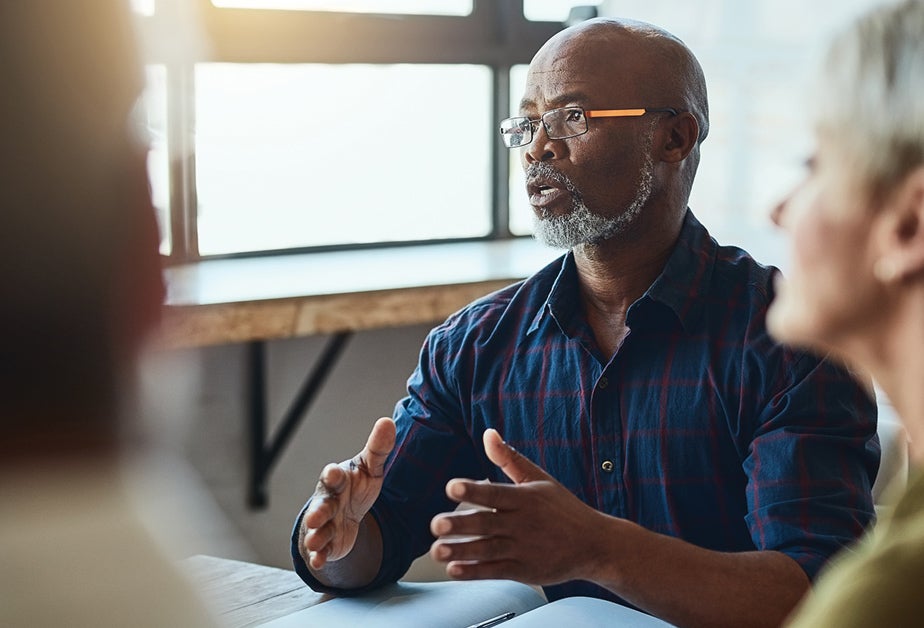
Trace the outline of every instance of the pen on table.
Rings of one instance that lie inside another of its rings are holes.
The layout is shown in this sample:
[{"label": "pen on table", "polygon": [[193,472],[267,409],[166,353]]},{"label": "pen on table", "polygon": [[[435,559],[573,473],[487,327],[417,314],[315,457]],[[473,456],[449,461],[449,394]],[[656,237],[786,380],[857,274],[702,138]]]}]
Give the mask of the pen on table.
[{"label": "pen on table", "polygon": [[501,623],[513,618],[516,614],[515,612],[508,612],[487,620],[480,623],[471,625],[467,628],[490,628],[496,626]]}]

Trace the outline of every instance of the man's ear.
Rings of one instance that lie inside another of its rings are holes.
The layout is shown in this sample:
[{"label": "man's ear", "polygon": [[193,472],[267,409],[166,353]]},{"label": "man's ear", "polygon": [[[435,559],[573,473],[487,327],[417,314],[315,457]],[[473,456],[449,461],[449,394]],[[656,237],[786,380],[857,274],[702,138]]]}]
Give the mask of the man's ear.
[{"label": "man's ear", "polygon": [[899,281],[910,278],[924,276],[924,164],[909,173],[891,194],[883,211],[884,228],[883,249],[880,263],[890,268],[890,275]]},{"label": "man's ear", "polygon": [[667,131],[667,142],[663,145],[661,157],[663,161],[675,163],[684,160],[695,147],[699,137],[699,124],[695,117],[689,112],[681,112],[676,115],[666,119]]}]

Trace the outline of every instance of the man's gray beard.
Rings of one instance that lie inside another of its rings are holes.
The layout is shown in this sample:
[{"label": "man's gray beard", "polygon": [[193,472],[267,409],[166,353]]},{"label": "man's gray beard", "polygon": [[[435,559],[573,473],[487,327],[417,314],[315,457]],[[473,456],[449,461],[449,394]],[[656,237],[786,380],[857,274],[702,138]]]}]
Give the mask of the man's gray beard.
[{"label": "man's gray beard", "polygon": [[602,216],[593,212],[587,207],[578,191],[564,175],[556,171],[556,178],[560,179],[571,194],[573,201],[572,210],[565,215],[555,216],[535,214],[533,220],[535,239],[552,248],[571,249],[582,244],[597,244],[627,230],[637,217],[649,199],[652,191],[654,162],[647,150],[647,156],[639,175],[639,179],[635,198],[621,214],[611,217]]}]

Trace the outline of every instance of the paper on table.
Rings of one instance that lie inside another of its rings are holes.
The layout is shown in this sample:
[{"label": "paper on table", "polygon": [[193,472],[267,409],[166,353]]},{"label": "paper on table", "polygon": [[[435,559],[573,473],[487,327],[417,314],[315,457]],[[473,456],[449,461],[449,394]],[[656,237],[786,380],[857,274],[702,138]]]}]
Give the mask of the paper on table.
[{"label": "paper on table", "polygon": [[604,600],[586,597],[571,597],[557,600],[502,624],[503,628],[546,628],[550,626],[579,626],[583,628],[613,628],[673,628],[673,625],[654,617],[627,607]]},{"label": "paper on table", "polygon": [[434,582],[422,583],[400,582],[362,596],[336,598],[294,613],[262,625],[261,628],[303,628],[347,626],[362,626],[366,628],[431,628],[435,627],[464,628],[512,610],[518,616],[546,603],[542,594],[528,585],[506,580],[484,580],[465,582]]}]

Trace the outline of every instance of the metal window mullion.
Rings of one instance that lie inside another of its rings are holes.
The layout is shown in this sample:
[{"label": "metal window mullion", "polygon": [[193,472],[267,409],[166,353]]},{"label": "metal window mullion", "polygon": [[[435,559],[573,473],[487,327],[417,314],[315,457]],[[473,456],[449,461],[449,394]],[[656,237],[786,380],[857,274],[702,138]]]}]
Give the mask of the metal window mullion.
[{"label": "metal window mullion", "polygon": [[510,228],[509,178],[510,174],[509,170],[510,160],[509,150],[498,139],[497,129],[501,119],[505,118],[509,115],[510,107],[510,67],[506,65],[493,67],[492,119],[495,123],[490,130],[490,139],[494,148],[492,152],[492,224],[491,237],[499,239],[508,238],[512,236]]},{"label": "metal window mullion", "polygon": [[170,160],[170,216],[172,243],[171,259],[176,262],[190,261],[199,258],[197,218],[197,206],[195,156],[195,68],[193,63],[182,62],[167,65],[168,112],[167,116],[168,152]]}]

